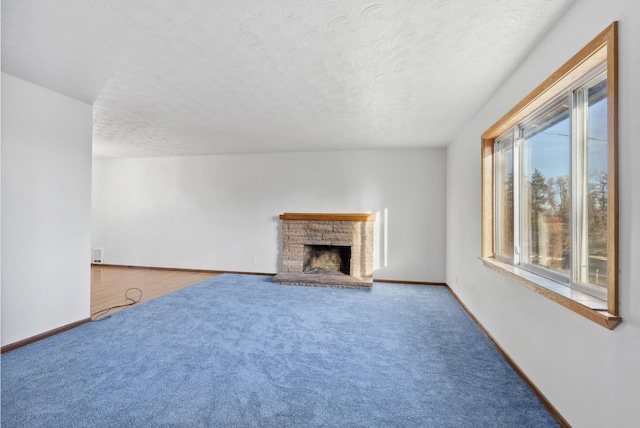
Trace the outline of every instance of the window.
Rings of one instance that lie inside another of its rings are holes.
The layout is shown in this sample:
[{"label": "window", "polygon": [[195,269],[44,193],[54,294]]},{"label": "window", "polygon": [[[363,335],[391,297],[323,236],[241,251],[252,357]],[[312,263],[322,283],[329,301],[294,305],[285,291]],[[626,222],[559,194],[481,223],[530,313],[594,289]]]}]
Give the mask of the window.
[{"label": "window", "polygon": [[610,329],[619,324],[617,293],[617,200],[616,196],[617,94],[617,23],[613,24],[603,32],[492,127],[482,136],[483,232],[482,259],[487,266]]}]

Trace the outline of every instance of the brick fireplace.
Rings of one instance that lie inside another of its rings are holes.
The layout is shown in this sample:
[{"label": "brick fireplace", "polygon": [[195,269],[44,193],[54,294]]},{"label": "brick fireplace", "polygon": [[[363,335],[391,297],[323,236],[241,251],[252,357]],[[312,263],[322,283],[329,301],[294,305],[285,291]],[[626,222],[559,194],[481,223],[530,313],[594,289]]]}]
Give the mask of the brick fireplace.
[{"label": "brick fireplace", "polygon": [[274,278],[275,282],[283,284],[359,288],[371,289],[373,279],[373,228],[376,214],[325,214],[303,213],[285,213],[279,216],[282,222],[283,251],[281,271]]}]

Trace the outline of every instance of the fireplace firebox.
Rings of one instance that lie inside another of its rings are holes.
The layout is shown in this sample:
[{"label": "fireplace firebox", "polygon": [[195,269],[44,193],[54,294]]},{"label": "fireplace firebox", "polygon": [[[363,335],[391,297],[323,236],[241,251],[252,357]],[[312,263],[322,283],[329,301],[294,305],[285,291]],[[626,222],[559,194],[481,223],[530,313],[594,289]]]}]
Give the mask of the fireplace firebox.
[{"label": "fireplace firebox", "polygon": [[350,275],[350,269],[351,247],[347,246],[315,245],[304,245],[303,272],[311,274],[341,274]]}]

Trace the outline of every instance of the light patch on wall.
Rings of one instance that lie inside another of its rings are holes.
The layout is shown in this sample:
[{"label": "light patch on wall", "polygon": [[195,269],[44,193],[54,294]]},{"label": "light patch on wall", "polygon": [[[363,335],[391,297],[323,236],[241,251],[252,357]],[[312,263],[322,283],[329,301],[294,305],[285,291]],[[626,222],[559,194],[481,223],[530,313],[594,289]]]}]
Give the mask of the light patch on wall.
[{"label": "light patch on wall", "polygon": [[383,266],[386,267],[388,266],[388,208],[384,208],[383,227],[383,233],[382,237],[383,251]]},{"label": "light patch on wall", "polygon": [[374,271],[382,267],[388,267],[388,209],[386,207],[382,212],[378,211],[375,213],[376,219],[374,225],[374,242],[373,267]]}]

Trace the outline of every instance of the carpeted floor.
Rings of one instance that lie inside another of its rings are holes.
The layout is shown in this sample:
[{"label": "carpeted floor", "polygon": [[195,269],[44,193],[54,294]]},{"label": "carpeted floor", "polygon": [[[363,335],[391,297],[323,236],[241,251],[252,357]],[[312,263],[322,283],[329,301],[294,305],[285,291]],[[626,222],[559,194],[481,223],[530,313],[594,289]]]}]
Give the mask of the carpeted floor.
[{"label": "carpeted floor", "polygon": [[372,291],[275,285],[269,277],[225,274],[116,314],[103,321],[94,322],[2,355],[2,427],[13,427],[385,427],[542,427],[559,426],[444,287],[375,283]]}]

